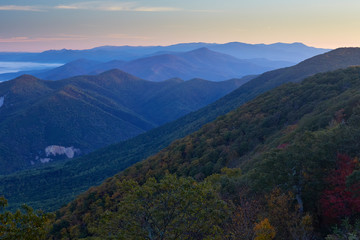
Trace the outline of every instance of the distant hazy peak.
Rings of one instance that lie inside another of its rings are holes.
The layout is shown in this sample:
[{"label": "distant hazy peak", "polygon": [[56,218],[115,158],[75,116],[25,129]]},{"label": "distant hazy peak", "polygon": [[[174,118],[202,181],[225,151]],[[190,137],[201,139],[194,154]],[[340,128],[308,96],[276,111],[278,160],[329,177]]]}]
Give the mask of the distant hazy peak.
[{"label": "distant hazy peak", "polygon": [[117,69],[112,69],[98,75],[98,76],[103,77],[113,77],[126,79],[139,80],[143,80],[135,76],[121,70]]},{"label": "distant hazy peak", "polygon": [[200,47],[202,48],[198,48],[187,52],[188,53],[202,53],[206,52],[204,53],[209,52],[215,52],[206,47]]},{"label": "distant hazy peak", "polygon": [[193,55],[210,56],[208,55],[217,56],[221,56],[225,57],[225,56],[229,58],[236,58],[232,56],[224,53],[212,50],[206,47],[202,47],[197,49],[196,49],[183,53],[178,54],[181,55]]},{"label": "distant hazy peak", "polygon": [[33,76],[28,74],[23,74],[25,75],[22,75],[14,79],[13,83],[16,84],[23,84],[27,85],[35,82],[39,82],[37,81],[41,80]]}]

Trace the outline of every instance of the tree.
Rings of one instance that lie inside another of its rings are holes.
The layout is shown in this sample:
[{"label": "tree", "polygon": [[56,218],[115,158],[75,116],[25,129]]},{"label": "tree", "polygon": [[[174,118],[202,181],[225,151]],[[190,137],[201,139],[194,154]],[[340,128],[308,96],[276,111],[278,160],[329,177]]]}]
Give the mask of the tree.
[{"label": "tree", "polygon": [[340,227],[336,226],[333,229],[332,233],[326,236],[325,240],[356,240],[360,239],[360,220],[355,221],[354,225],[350,223],[348,218],[344,218],[346,219],[342,220]]},{"label": "tree", "polygon": [[263,219],[260,223],[256,224],[254,228],[255,234],[256,235],[255,240],[271,240],[275,238],[276,232],[273,226],[271,226],[271,225],[268,218]]},{"label": "tree", "polygon": [[258,219],[258,215],[263,209],[257,195],[253,193],[250,193],[250,190],[244,181],[242,181],[242,171],[238,168],[229,168],[225,167],[221,169],[221,173],[209,175],[204,181],[212,185],[227,204],[231,212],[231,215],[226,224],[224,230],[225,232],[224,239],[249,240],[254,239],[255,235],[254,231],[254,227]]},{"label": "tree", "polygon": [[0,239],[5,240],[37,240],[46,239],[46,235],[48,231],[49,221],[50,223],[51,214],[46,214],[41,211],[35,211],[30,207],[24,204],[21,209],[18,210],[14,213],[4,210],[7,205],[7,201],[4,197],[0,197]]},{"label": "tree", "polygon": [[337,168],[331,171],[325,181],[328,185],[327,189],[324,190],[321,197],[320,202],[322,214],[327,223],[335,223],[346,217],[350,217],[359,213],[360,213],[360,196],[356,194],[358,191],[352,191],[352,188],[347,186],[347,177],[352,174],[357,164],[357,159],[353,159],[346,155],[342,154],[338,154],[337,161]]},{"label": "tree", "polygon": [[244,240],[251,240],[255,238],[255,232],[254,227],[263,209],[259,201],[254,198],[252,198],[247,194],[246,190],[239,191],[239,196],[234,203],[231,202],[233,206],[232,209],[232,214],[229,222],[226,227],[227,234],[229,239]]},{"label": "tree", "polygon": [[274,227],[276,231],[277,237],[280,239],[285,239],[304,240],[311,239],[313,230],[312,223],[312,217],[308,214],[302,215],[298,205],[294,204],[295,199],[294,194],[290,192],[286,193],[281,192],[281,189],[275,188],[267,197],[268,217],[270,222]]},{"label": "tree", "polygon": [[227,215],[226,203],[222,201],[213,189],[210,184],[204,183],[198,183],[190,178],[178,178],[173,175],[167,175],[159,182],[152,178],[148,179],[145,184],[136,187],[123,198],[119,205],[119,210],[115,212],[109,212],[103,216],[103,220],[101,225],[96,231],[96,235],[108,239],[147,239],[151,240],[170,239],[219,239],[222,232],[221,226],[224,222]]},{"label": "tree", "polygon": [[300,214],[304,211],[317,211],[317,203],[320,197],[321,192],[319,191],[323,186],[324,166],[331,166],[333,159],[332,154],[334,151],[332,146],[329,142],[329,137],[321,132],[304,132],[306,133],[295,136],[293,142],[284,149],[272,149],[259,156],[258,162],[249,173],[251,180],[251,184],[257,191],[270,191],[275,187],[279,187],[284,190],[292,192],[299,208]]}]

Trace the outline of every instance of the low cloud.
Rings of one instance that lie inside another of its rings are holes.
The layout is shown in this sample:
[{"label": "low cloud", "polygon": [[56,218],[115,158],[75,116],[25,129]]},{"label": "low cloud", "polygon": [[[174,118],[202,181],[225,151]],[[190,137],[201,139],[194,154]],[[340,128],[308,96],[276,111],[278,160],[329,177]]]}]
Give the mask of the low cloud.
[{"label": "low cloud", "polygon": [[137,39],[148,40],[152,38],[145,36],[144,36],[125,34],[110,34],[102,36],[79,35],[66,34],[61,34],[53,36],[35,37],[27,37],[23,36],[4,38],[0,38],[0,43],[20,43],[41,42],[66,41],[73,41],[80,40],[82,41],[92,39],[98,39],[96,40],[103,39]]},{"label": "low cloud", "polygon": [[36,12],[43,11],[41,8],[34,6],[26,6],[10,5],[2,5],[4,6],[0,6],[0,11],[32,11]]},{"label": "low cloud", "polygon": [[206,13],[219,12],[216,10],[195,10],[178,8],[174,7],[164,6],[145,6],[141,5],[136,2],[124,2],[118,3],[120,2],[98,1],[90,1],[88,2],[82,2],[69,4],[65,5],[48,6],[42,5],[44,6],[28,6],[10,5],[6,5],[0,6],[0,11],[25,11],[42,12],[51,10],[55,9],[60,10],[81,10],[104,11],[116,11],[139,12],[174,12],[178,11],[191,12],[208,12]]},{"label": "low cloud", "polygon": [[110,11],[122,11],[143,12],[162,12],[181,11],[182,9],[171,7],[165,7],[139,6],[137,3],[133,2],[126,2],[118,3],[114,2],[94,1],[90,1],[92,2],[87,2],[77,3],[66,5],[59,5],[55,7],[56,9],[75,10],[87,10]]},{"label": "low cloud", "polygon": [[178,8],[164,7],[138,7],[140,8],[135,8],[134,11],[147,12],[167,12],[175,11],[179,11],[183,10]]},{"label": "low cloud", "polygon": [[69,37],[56,36],[54,37],[18,37],[4,38],[0,38],[0,43],[19,43],[38,42],[46,42],[59,41],[78,40],[82,40],[86,38],[84,37],[79,36]]}]

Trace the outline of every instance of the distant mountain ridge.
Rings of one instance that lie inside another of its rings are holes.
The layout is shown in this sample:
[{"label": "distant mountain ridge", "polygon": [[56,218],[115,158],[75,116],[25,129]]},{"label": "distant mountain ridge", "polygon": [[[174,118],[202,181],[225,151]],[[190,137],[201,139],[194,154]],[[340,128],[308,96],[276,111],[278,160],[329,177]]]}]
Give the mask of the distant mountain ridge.
[{"label": "distant mountain ridge", "polygon": [[266,71],[275,69],[281,67],[285,67],[293,65],[293,63],[282,61],[272,61],[264,59],[255,59],[241,60],[229,55],[213,51],[205,47],[186,52],[175,52],[145,57],[127,62],[119,60],[115,60],[104,63],[96,61],[84,59],[76,60],[59,67],[41,72],[22,72],[0,75],[0,78],[5,80],[11,76],[14,77],[24,73],[33,75],[39,78],[49,80],[57,80],[85,74],[92,75],[98,74],[116,68],[145,79],[158,82],[171,78],[180,78],[186,80],[197,78],[201,78],[213,81],[221,81],[233,78],[239,78],[248,75],[260,74]]},{"label": "distant mountain ridge", "polygon": [[205,47],[211,50],[231,55],[240,59],[265,58],[272,60],[276,60],[294,62],[298,62],[319,54],[329,51],[331,49],[325,49],[309,47],[301,43],[285,43],[263,44],[250,44],[238,42],[232,42],[223,44],[209,43],[183,43],[166,46],[104,46],[91,49],[81,50],[70,50],[66,49],[58,50],[50,50],[39,53],[8,53],[4,52],[0,53],[0,61],[9,61],[60,62],[68,62],[83,58],[91,60],[102,61],[110,61],[114,59],[129,61],[159,52],[165,52],[169,51],[176,52],[182,52],[191,51],[200,48]]},{"label": "distant mountain ridge", "polygon": [[124,64],[121,69],[132,74],[136,74],[141,77],[153,81],[160,81],[174,77],[178,77],[187,80],[196,77],[216,81],[221,81],[226,79],[240,77],[248,75],[259,74],[273,68],[269,67],[266,67],[252,63],[251,60],[241,60],[228,55],[212,51],[207,48],[200,48],[198,49],[187,52],[175,54],[166,54],[138,59]]},{"label": "distant mountain ridge", "polygon": [[[99,75],[93,76],[80,76],[58,81],[46,81],[27,75],[0,84],[0,95],[2,102],[0,109],[0,168],[0,174],[11,172],[31,166],[67,157],[66,151],[70,151],[69,156],[74,156],[92,151],[100,147],[127,139],[196,110],[212,102],[235,89],[249,79],[233,79],[218,83],[197,79],[189,81],[177,80],[170,80],[158,83],[144,80],[118,70],[111,70]],[[54,153],[50,149],[58,149]]]}]

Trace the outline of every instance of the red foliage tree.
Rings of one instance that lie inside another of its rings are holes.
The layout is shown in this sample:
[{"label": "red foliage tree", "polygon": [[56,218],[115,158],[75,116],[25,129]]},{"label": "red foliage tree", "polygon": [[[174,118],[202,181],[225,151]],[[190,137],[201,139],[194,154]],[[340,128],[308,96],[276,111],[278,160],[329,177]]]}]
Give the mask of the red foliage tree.
[{"label": "red foliage tree", "polygon": [[325,180],[328,185],[327,189],[323,191],[320,201],[321,208],[325,223],[336,223],[341,219],[345,217],[349,217],[358,213],[360,213],[360,196],[356,196],[352,190],[346,186],[346,179],[354,170],[357,164],[357,159],[353,159],[348,156],[344,154],[338,154],[337,159],[337,168],[330,172],[329,176]]}]

